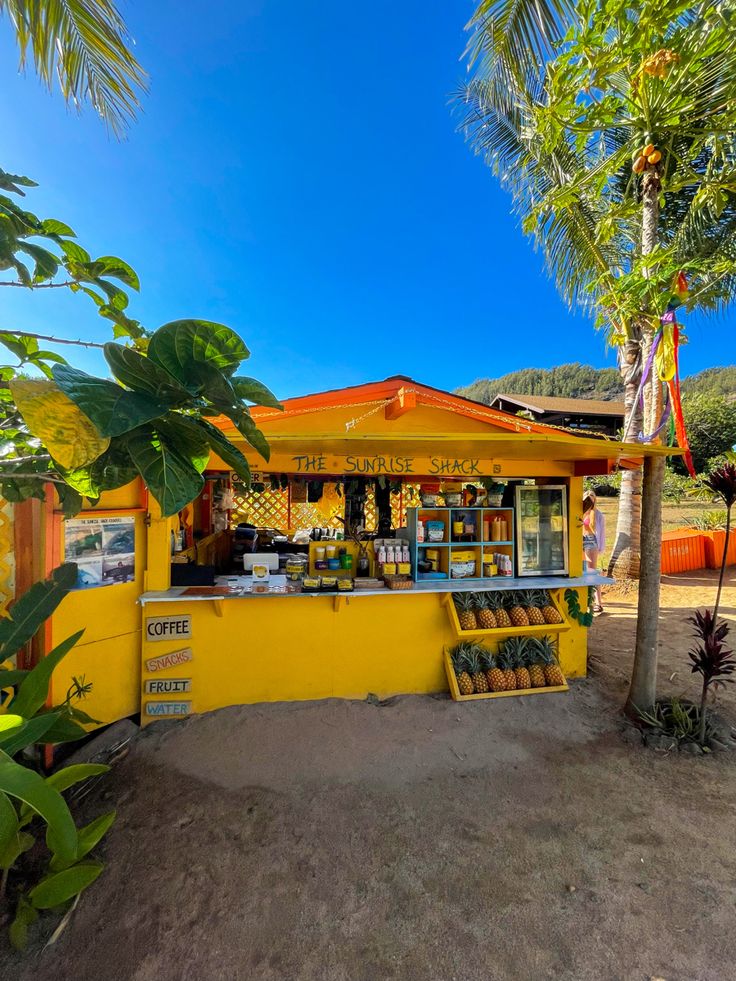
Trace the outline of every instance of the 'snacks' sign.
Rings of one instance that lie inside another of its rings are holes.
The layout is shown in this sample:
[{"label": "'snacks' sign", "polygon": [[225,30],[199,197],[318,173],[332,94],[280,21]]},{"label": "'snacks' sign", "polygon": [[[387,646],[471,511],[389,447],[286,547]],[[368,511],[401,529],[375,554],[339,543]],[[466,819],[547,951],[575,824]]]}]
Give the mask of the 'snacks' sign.
[{"label": "'snacks' sign", "polygon": [[145,661],[145,666],[146,670],[152,673],[174,667],[193,660],[193,654],[191,648],[186,648],[168,653]]}]

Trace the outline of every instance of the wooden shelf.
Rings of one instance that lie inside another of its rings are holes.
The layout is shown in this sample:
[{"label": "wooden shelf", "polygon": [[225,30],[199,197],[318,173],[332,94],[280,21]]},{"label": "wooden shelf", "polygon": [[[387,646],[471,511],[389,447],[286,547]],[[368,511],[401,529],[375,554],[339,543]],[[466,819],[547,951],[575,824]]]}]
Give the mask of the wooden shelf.
[{"label": "wooden shelf", "polygon": [[570,624],[559,604],[558,599],[550,594],[550,601],[562,618],[562,622],[557,624],[545,623],[544,625],[514,626],[486,629],[477,628],[472,630],[462,630],[460,624],[452,593],[441,593],[441,603],[447,607],[449,617],[456,636],[461,639],[481,639],[504,638],[512,635],[519,636],[542,636],[566,631],[570,629]]},{"label": "wooden shelf", "polygon": [[557,693],[569,691],[568,682],[561,686],[550,686],[542,688],[518,689],[500,692],[476,693],[468,695],[462,695],[459,690],[456,677],[448,650],[444,650],[444,663],[452,700],[464,702],[513,696],[522,696],[549,693]]}]

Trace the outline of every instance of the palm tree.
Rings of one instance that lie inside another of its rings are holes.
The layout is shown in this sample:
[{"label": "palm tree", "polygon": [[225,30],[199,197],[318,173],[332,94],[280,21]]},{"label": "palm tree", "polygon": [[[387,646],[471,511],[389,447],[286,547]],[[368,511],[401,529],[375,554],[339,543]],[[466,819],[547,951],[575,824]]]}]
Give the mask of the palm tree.
[{"label": "palm tree", "polygon": [[[525,231],[534,236],[561,291],[570,304],[582,304],[598,312],[596,321],[619,348],[628,412],[626,427],[629,438],[655,429],[661,413],[662,386],[657,379],[644,391],[644,417],[638,415],[641,368],[652,346],[676,270],[687,269],[696,285],[692,306],[718,310],[733,298],[736,287],[736,214],[731,195],[736,157],[736,66],[733,0],[716,5],[672,0],[666,7],[653,0],[643,5],[637,18],[600,4],[577,20],[569,3],[482,3],[473,20],[475,35],[468,50],[477,61],[474,76],[462,91],[466,134],[476,151],[484,156],[510,191]],[[637,653],[629,707],[647,708],[654,701],[661,523],[661,489],[664,473],[664,456],[646,462],[641,526],[643,535]],[[630,554],[638,552],[636,511],[642,475],[626,477],[620,509]],[[632,160],[649,141],[657,144],[651,164],[646,158],[632,170]]]},{"label": "palm tree", "polygon": [[89,103],[116,135],[121,135],[140,107],[139,94],[145,87],[146,74],[130,50],[130,41],[125,23],[112,0],[0,0],[0,14],[6,14],[13,26],[20,51],[20,68],[24,68],[30,51],[37,74],[50,90],[56,75],[65,100],[79,109],[84,102]]}]

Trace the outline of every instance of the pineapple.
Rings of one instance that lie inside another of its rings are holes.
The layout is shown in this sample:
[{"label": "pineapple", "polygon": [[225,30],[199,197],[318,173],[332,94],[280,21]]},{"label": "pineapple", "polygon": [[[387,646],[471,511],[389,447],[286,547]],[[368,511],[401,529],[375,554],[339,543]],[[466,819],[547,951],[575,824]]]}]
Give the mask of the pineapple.
[{"label": "pineapple", "polygon": [[462,643],[455,646],[450,653],[450,657],[457,680],[459,691],[461,695],[469,695],[474,693],[473,682],[470,675],[467,670],[468,645]]},{"label": "pineapple", "polygon": [[520,596],[530,625],[537,626],[545,624],[544,616],[540,607],[544,605],[544,595],[539,591],[527,591]]},{"label": "pineapple", "polygon": [[558,624],[563,622],[563,619],[556,607],[551,603],[549,593],[548,591],[542,591],[543,602],[540,604],[542,607],[542,616],[543,614],[545,624]]},{"label": "pineapple", "polygon": [[529,619],[523,606],[521,605],[520,594],[515,592],[511,592],[508,597],[509,607],[508,611],[511,623],[515,627],[529,626]]},{"label": "pineapple", "polygon": [[503,672],[498,666],[496,661],[492,655],[486,653],[485,661],[486,671],[486,675],[489,687],[492,692],[500,692],[506,690],[506,680]]},{"label": "pineapple", "polygon": [[474,607],[475,599],[473,593],[454,593],[453,598],[458,616],[459,623],[461,631],[471,631],[477,629],[478,625]]},{"label": "pineapple", "polygon": [[476,614],[478,625],[481,629],[495,629],[498,625],[494,611],[491,607],[491,600],[488,593],[478,593],[476,596],[476,606],[477,610]]},{"label": "pineapple", "polygon": [[529,672],[530,680],[532,688],[545,688],[546,682],[543,666],[539,659],[538,655],[534,646],[530,645],[527,651],[527,665]]},{"label": "pineapple", "polygon": [[516,689],[516,676],[513,667],[512,659],[511,655],[506,652],[504,644],[504,648],[500,650],[496,658],[496,662],[504,678],[504,690],[509,691]]},{"label": "pineapple", "polygon": [[504,650],[510,660],[510,666],[513,668],[515,677],[515,688],[518,690],[526,690],[531,687],[531,683],[529,671],[526,665],[527,659],[527,652],[529,647],[528,640],[522,637],[509,637],[504,644]]},{"label": "pineapple", "polygon": [[488,594],[488,599],[495,618],[497,628],[510,628],[512,624],[508,614],[503,604],[503,594],[495,592]]},{"label": "pineapple", "polygon": [[468,655],[467,660],[468,670],[470,674],[474,690],[476,694],[488,693],[489,689],[488,683],[481,659],[485,652],[477,645],[473,645]]},{"label": "pineapple", "polygon": [[554,638],[547,636],[539,638],[534,638],[534,651],[538,660],[542,662],[546,686],[563,686],[565,682],[564,676],[557,661]]}]

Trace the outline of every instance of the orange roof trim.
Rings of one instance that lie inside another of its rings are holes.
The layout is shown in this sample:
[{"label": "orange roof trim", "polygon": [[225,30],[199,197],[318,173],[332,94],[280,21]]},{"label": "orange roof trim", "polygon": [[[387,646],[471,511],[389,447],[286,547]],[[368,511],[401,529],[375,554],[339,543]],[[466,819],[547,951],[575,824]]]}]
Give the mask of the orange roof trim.
[{"label": "orange roof trim", "polygon": [[348,404],[374,403],[384,401],[388,404],[403,394],[412,393],[419,403],[448,409],[460,415],[482,421],[512,432],[548,434],[560,432],[557,428],[516,416],[490,407],[486,404],[419,383],[406,376],[392,376],[382,381],[374,382],[316,393],[285,400],[283,413],[271,408],[255,407],[250,410],[255,421],[262,422],[267,420],[299,415],[319,409],[342,406]]}]

